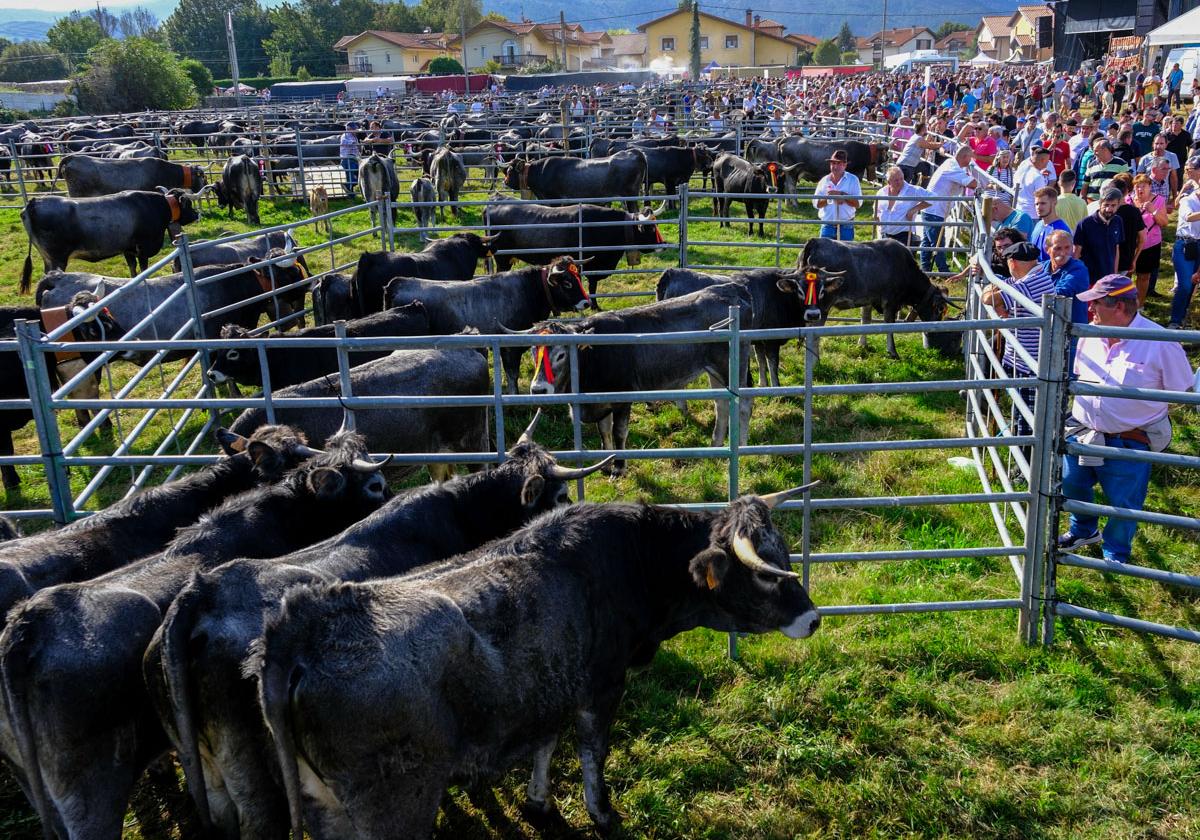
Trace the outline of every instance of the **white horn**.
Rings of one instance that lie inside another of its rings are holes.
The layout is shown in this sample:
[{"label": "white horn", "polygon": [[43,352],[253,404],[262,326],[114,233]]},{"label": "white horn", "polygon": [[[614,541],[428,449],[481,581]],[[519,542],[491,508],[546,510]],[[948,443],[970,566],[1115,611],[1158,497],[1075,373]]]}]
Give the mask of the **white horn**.
[{"label": "white horn", "polygon": [[782,570],[767,563],[761,559],[749,538],[739,532],[734,538],[732,545],[735,555],[741,563],[754,571],[782,578],[798,579],[800,575],[794,572]]},{"label": "white horn", "polygon": [[820,484],[820,480],[815,480],[807,484],[786,490],[761,496],[759,497],[766,504],[769,509],[773,509],[784,502]]}]

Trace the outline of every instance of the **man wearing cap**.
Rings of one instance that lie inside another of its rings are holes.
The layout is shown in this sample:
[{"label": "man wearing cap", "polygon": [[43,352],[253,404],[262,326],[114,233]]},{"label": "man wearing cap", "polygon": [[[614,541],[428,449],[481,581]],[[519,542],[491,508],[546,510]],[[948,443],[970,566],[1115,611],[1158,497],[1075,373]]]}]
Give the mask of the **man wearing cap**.
[{"label": "man wearing cap", "polygon": [[[1044,265],[1039,265],[1040,251],[1032,242],[1018,242],[1007,247],[1003,253],[1007,263],[1010,286],[1033,302],[1040,304],[1044,295],[1055,293],[1055,282]],[[1036,362],[1041,331],[1039,327],[1015,329],[1014,340],[1006,340],[1003,361],[1004,372],[1018,378],[1032,376],[1033,372],[1022,356],[1017,352],[1015,344],[1020,344]],[[1001,318],[1028,316],[1032,314],[1013,295],[993,284],[982,295],[983,302],[993,307]],[[1023,412],[1014,404],[1013,431],[1015,435],[1029,435],[1032,429]],[[1018,394],[1032,413],[1036,386],[1018,389]]]},{"label": "man wearing cap", "polygon": [[[1085,337],[1079,341],[1073,369],[1080,383],[1112,387],[1183,391],[1190,390],[1194,376],[1186,355],[1178,342],[1129,338]],[[1080,395],[1076,395],[1066,429],[1068,441],[1144,452],[1164,450],[1172,437],[1167,404],[1156,401],[1131,399],[1110,395]],[[1144,506],[1150,475],[1150,463],[1120,459],[1066,454],[1063,458],[1062,490],[1065,498],[1092,504],[1095,483],[1101,484],[1108,506],[1138,510]],[[1135,281],[1122,275],[1110,274],[1076,297],[1089,303],[1092,325],[1160,331],[1160,326],[1140,315]],[[1101,537],[1097,516],[1071,513],[1069,530],[1058,538],[1058,550],[1071,551],[1101,541],[1105,561],[1127,564],[1131,558],[1131,545],[1137,526],[1134,521],[1109,517]]]},{"label": "man wearing cap", "polygon": [[1049,151],[1045,146],[1037,145],[1031,149],[1030,158],[1019,165],[1013,177],[1016,208],[1032,218],[1036,215],[1035,193],[1038,189],[1055,183],[1055,172],[1049,161]]},{"label": "man wearing cap", "polygon": [[1101,196],[1096,210],[1079,223],[1074,235],[1075,256],[1087,266],[1090,278],[1094,279],[1116,273],[1118,247],[1124,239],[1123,222],[1117,215],[1117,209],[1123,199],[1123,194],[1119,187],[1109,186]]},{"label": "man wearing cap", "polygon": [[847,171],[848,156],[845,150],[838,149],[833,152],[829,160],[830,172],[819,181],[814,191],[814,202],[821,222],[820,237],[849,241],[854,239],[854,226],[850,224],[860,203],[861,186],[857,177]]},{"label": "man wearing cap", "polygon": [[943,224],[953,203],[936,200],[940,197],[951,197],[961,195],[967,190],[976,190],[979,183],[974,173],[971,161],[973,153],[969,145],[963,144],[957,148],[953,157],[943,162],[934,172],[927,187],[931,197],[929,208],[922,213],[924,225],[920,262],[923,270],[929,273],[935,261],[941,272],[950,271],[945,251],[938,250],[942,237]]}]

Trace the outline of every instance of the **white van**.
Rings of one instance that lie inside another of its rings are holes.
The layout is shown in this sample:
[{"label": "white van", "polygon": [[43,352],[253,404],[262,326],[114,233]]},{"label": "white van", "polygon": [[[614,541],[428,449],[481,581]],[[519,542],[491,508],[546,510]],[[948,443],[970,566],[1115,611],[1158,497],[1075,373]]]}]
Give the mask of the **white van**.
[{"label": "white van", "polygon": [[1192,87],[1192,80],[1198,77],[1200,73],[1200,46],[1174,47],[1168,53],[1162,67],[1162,74],[1165,88],[1165,80],[1177,62],[1184,74],[1180,93],[1185,97],[1189,97]]}]

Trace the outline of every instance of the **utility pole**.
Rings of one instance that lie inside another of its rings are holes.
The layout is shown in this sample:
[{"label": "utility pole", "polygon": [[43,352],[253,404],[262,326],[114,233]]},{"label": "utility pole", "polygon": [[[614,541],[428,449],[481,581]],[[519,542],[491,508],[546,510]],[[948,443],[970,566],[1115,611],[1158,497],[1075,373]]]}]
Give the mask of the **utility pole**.
[{"label": "utility pole", "polygon": [[567,31],[564,11],[560,9],[560,28],[562,43],[562,67],[564,71],[569,70],[568,62],[567,39]]},{"label": "utility pole", "polygon": [[464,84],[464,105],[470,96],[470,78],[467,59],[466,28],[466,19],[465,12],[466,0],[459,0],[460,12],[460,32],[462,61]]},{"label": "utility pole", "polygon": [[883,58],[886,59],[886,42],[887,38],[886,34],[887,28],[888,8],[888,0],[883,0],[882,15],[882,25],[881,29],[883,45]]},{"label": "utility pole", "polygon": [[230,68],[235,98],[235,101],[240,102],[239,70],[237,52],[232,20],[232,12],[226,11],[226,30]]}]

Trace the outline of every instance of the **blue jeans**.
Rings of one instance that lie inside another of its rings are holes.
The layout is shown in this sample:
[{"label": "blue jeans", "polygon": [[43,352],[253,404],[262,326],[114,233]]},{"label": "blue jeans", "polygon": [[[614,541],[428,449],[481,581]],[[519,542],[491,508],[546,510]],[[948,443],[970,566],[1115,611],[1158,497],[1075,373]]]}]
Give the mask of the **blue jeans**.
[{"label": "blue jeans", "polygon": [[821,225],[819,234],[820,238],[825,238],[838,239],[842,241],[850,241],[854,240],[854,226],[846,223],[837,224],[825,223]]},{"label": "blue jeans", "polygon": [[[1196,259],[1189,260],[1184,254],[1186,243],[1178,239],[1174,245],[1172,253],[1172,260],[1175,272],[1177,286],[1171,305],[1170,324],[1182,325],[1186,317],[1194,290],[1193,275],[1200,266],[1200,256]],[[1200,241],[1193,243],[1200,252]]]},{"label": "blue jeans", "polygon": [[358,182],[358,162],[355,158],[341,158],[341,165],[346,175],[347,192],[352,194]]},{"label": "blue jeans", "polygon": [[926,272],[930,271],[934,262],[940,271],[948,273],[949,269],[947,257],[944,251],[935,252],[930,249],[939,247],[941,242],[944,218],[927,212],[922,212],[921,216],[923,221],[929,223],[923,228],[922,247],[920,254],[920,262],[922,270]]},{"label": "blue jeans", "polygon": [[[1077,455],[1065,455],[1063,461],[1062,490],[1065,498],[1090,503],[1094,501],[1094,485],[1099,482],[1110,506],[1139,510],[1143,507],[1148,487],[1151,465],[1147,463],[1107,458],[1101,466],[1081,466]],[[1102,548],[1105,559],[1124,563],[1130,560],[1132,541],[1137,528],[1135,521],[1109,517],[1103,530]],[[1070,531],[1077,536],[1087,536],[1097,531],[1098,517],[1070,514]],[[1148,452],[1149,447],[1139,442],[1109,436],[1106,440],[1110,447]],[[1068,441],[1076,441],[1076,436],[1068,436]]]}]

